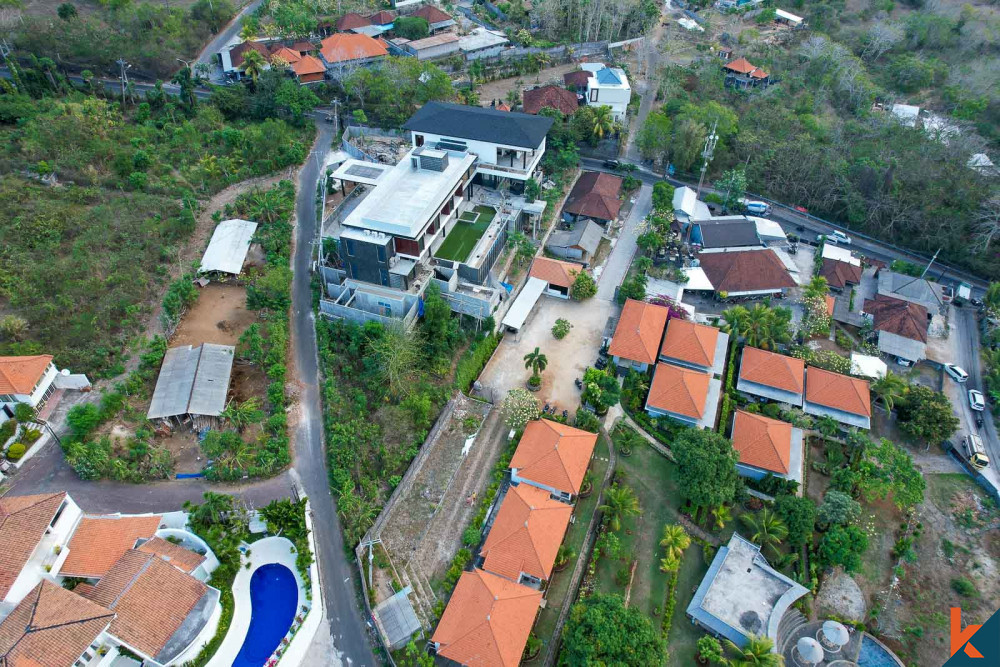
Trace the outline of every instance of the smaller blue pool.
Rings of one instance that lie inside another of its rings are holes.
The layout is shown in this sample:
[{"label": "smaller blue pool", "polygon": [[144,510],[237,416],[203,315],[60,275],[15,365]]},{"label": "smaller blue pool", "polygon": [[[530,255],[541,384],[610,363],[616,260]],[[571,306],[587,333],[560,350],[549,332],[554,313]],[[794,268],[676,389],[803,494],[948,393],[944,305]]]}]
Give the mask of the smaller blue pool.
[{"label": "smaller blue pool", "polygon": [[298,603],[298,585],[293,572],[283,565],[274,563],[261,566],[252,575],[250,585],[252,615],[246,637],[239,653],[235,659],[232,667],[262,667],[270,657],[287,633],[294,619]]},{"label": "smaller blue pool", "polygon": [[857,662],[860,667],[899,667],[900,663],[889,651],[867,635],[862,640]]}]

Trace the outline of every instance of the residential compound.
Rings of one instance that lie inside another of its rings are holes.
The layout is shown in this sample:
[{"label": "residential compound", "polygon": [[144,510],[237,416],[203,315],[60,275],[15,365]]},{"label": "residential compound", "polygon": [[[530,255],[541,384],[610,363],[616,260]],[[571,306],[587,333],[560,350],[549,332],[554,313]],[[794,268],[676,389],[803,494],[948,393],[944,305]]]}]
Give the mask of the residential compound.
[{"label": "residential compound", "polygon": [[[0,666],[91,667],[138,663],[136,657],[150,667],[180,665],[190,661],[214,634],[221,615],[220,592],[205,583],[219,563],[205,542],[186,529],[186,514],[86,516],[66,492],[37,495],[0,497]],[[132,658],[130,662],[119,662],[122,655]]]},{"label": "residential compound", "polygon": [[455,311],[485,319],[498,307],[503,289],[491,271],[511,232],[533,226],[544,209],[545,201],[528,202],[521,194],[528,178],[538,177],[546,134],[553,121],[548,118],[470,106],[432,102],[423,106],[403,127],[410,132],[411,150],[394,166],[348,159],[331,176],[351,191],[334,220],[329,221],[323,234],[337,241],[338,250],[332,266],[323,267],[327,296],[320,302],[323,315],[359,321],[397,319],[409,324],[417,317],[423,292],[433,281]]}]

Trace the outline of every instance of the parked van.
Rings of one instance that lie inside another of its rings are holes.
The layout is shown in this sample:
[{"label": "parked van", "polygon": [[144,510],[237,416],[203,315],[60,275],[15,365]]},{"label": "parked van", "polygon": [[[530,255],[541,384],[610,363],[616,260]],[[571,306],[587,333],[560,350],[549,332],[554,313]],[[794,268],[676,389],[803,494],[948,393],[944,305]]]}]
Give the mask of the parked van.
[{"label": "parked van", "polygon": [[989,459],[980,436],[975,434],[969,434],[963,441],[965,451],[964,453],[970,465],[978,469],[982,469],[988,467],[989,463]]},{"label": "parked van", "polygon": [[768,215],[771,211],[771,206],[765,202],[759,201],[744,200],[744,205],[747,213],[754,215]]}]

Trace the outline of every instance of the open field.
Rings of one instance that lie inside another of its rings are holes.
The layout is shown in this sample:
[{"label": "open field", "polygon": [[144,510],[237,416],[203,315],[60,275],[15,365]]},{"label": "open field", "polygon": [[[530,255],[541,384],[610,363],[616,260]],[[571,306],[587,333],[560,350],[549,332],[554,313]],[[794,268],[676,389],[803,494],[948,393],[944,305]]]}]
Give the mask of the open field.
[{"label": "open field", "polygon": [[[464,213],[435,254],[438,258],[462,262],[465,261],[495,216],[496,212],[492,207],[478,206],[473,210],[477,216]],[[469,221],[472,217],[476,217],[475,221]]]},{"label": "open field", "polygon": [[257,313],[246,309],[246,290],[242,285],[215,283],[211,283],[200,290],[198,300],[185,314],[170,341],[170,347],[186,345],[196,346],[205,343],[228,345],[236,345],[240,336],[257,318]]}]

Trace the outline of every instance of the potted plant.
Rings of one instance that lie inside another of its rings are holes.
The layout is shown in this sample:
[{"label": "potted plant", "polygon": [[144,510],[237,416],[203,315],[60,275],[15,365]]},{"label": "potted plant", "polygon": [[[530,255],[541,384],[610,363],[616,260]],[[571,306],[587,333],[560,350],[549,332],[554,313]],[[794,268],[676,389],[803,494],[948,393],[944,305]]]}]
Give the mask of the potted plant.
[{"label": "potted plant", "polygon": [[527,386],[529,390],[536,391],[540,388],[541,380],[540,374],[547,366],[547,358],[540,350],[538,346],[531,352],[524,356],[525,368],[530,369],[532,373],[527,382]]}]

